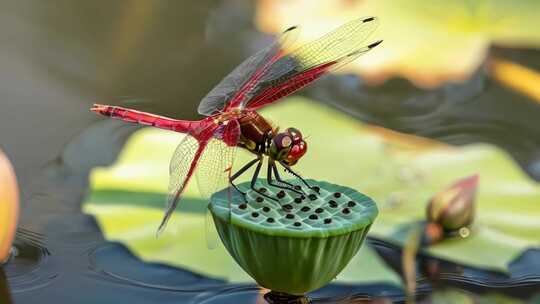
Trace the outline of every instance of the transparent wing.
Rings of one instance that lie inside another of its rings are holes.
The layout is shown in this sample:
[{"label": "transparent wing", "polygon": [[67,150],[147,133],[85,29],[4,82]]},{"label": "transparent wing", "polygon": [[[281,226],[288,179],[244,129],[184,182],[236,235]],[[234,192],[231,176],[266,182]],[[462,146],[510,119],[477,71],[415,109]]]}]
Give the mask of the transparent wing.
[{"label": "transparent wing", "polygon": [[223,110],[227,102],[231,100],[237,93],[257,72],[277,58],[286,43],[287,44],[294,42],[298,27],[291,27],[282,33],[282,35],[273,43],[247,59],[238,66],[204,97],[201,101],[198,108],[199,114],[209,116]]},{"label": "transparent wing", "polygon": [[196,176],[200,192],[203,198],[208,198],[218,190],[220,190],[228,186],[228,178],[233,164],[236,151],[236,146],[230,146],[220,139],[214,138],[209,141],[203,154],[200,159],[198,168],[196,172]]},{"label": "transparent wing", "polygon": [[171,159],[169,171],[170,171],[169,190],[168,201],[164,217],[158,229],[158,233],[162,232],[171,216],[178,204],[184,191],[190,180],[196,170],[201,157],[208,142],[213,135],[217,130],[218,126],[214,124],[208,123],[193,131],[185,136],[177,147]]},{"label": "transparent wing", "polygon": [[315,81],[329,72],[334,71],[340,68],[370,50],[372,47],[365,47],[356,52],[341,58],[335,61],[319,65],[296,74],[279,82],[275,81],[275,85],[261,88],[260,92],[247,101],[243,107],[252,110],[256,110],[265,105],[272,103],[301,89]]},{"label": "transparent wing", "polygon": [[[237,120],[230,120],[226,125],[222,125],[219,130],[215,133],[215,137],[209,141],[199,162],[199,166],[196,172],[196,176],[200,192],[203,197],[208,198],[214,193],[228,186],[230,173],[233,165],[237,146],[240,136],[240,128]],[[214,227],[209,209],[206,210],[205,224],[206,229],[205,234],[208,248],[212,249],[217,247],[218,241],[217,234]]]},{"label": "transparent wing", "polygon": [[328,72],[336,69],[353,60],[378,45],[381,41],[373,43],[365,43],[368,37],[374,32],[378,25],[378,20],[374,17],[368,17],[349,22],[316,40],[304,45],[289,53],[284,53],[261,71],[256,74],[257,79],[250,80],[248,88],[243,88],[226,107],[238,107],[252,109],[256,109],[266,104],[273,102],[302,88],[319,78]]}]

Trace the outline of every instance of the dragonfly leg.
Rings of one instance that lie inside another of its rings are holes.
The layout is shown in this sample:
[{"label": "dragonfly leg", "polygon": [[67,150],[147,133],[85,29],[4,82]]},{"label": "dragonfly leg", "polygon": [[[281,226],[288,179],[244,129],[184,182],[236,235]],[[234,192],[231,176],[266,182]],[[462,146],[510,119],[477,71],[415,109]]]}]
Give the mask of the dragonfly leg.
[{"label": "dragonfly leg", "polygon": [[251,181],[251,189],[261,195],[265,197],[274,201],[279,202],[279,200],[268,195],[263,192],[255,187],[256,182],[258,178],[259,173],[263,163],[262,161],[262,157],[259,156],[259,162],[256,168]]},{"label": "dragonfly leg", "polygon": [[[273,162],[273,170],[277,180],[284,183],[289,185],[295,189],[296,190],[298,186],[294,185],[283,180],[281,178],[279,174],[277,166]],[[299,191],[301,191],[304,195],[305,193],[305,192],[301,186]]]},{"label": "dragonfly leg", "polygon": [[257,158],[249,162],[240,169],[229,178],[229,182],[235,189],[237,191],[242,194],[242,196],[246,202],[246,192],[241,191],[234,182],[234,180],[238,178],[240,176],[246,171],[254,165],[255,163],[260,162],[260,158]]},{"label": "dragonfly leg", "polygon": [[230,177],[229,180],[230,184],[240,193],[241,193],[243,197],[245,202],[247,202],[246,196],[248,193],[241,191],[233,181],[239,177],[255,164],[257,164],[256,169],[251,181],[251,189],[261,195],[267,198],[276,201],[278,200],[272,197],[271,197],[259,190],[255,188],[255,186],[259,173],[260,169],[262,165],[262,158],[259,154],[256,159],[254,159],[245,165]]},{"label": "dragonfly leg", "polygon": [[319,193],[319,191],[318,191],[307,183],[299,174],[295,172],[286,164],[281,161],[279,162],[286,170],[287,171],[299,179],[311,190],[315,191],[315,192]]},{"label": "dragonfly leg", "polygon": [[[273,160],[269,160],[267,172],[267,178],[269,185],[282,189],[292,191],[300,195],[306,194],[302,191],[300,191],[294,188],[294,185],[285,181],[283,181],[280,177],[275,164]],[[272,172],[273,172],[276,178],[277,182],[286,185],[286,186],[279,184],[274,183],[272,177]]]}]

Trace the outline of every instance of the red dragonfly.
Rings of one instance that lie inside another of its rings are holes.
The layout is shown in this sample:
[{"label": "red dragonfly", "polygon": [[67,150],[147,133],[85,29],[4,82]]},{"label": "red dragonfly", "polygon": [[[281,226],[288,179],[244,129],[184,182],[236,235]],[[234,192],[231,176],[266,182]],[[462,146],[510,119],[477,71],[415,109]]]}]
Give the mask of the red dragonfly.
[{"label": "red dragonfly", "polygon": [[[255,187],[264,156],[268,157],[267,180],[271,186],[287,189],[302,194],[303,190],[281,179],[276,164],[283,166],[287,171],[303,181],[306,186],[311,189],[310,185],[290,168],[307,152],[307,144],[300,131],[294,128],[288,128],[282,132],[256,112],[259,108],[277,101],[304,87],[329,72],[333,71],[372,49],[382,42],[364,43],[378,25],[378,20],[374,16],[354,20],[311,42],[301,46],[290,52],[285,51],[285,45],[289,43],[298,31],[297,27],[288,28],[275,42],[246,60],[236,68],[202,99],[197,112],[208,117],[197,121],[178,120],[130,109],[114,106],[95,104],[90,110],[106,116],[144,125],[148,125],[187,134],[176,149],[171,160],[168,206],[158,231],[163,229],[171,216],[192,176],[196,173],[201,193],[207,195],[216,191],[220,186],[230,184],[245,197],[246,193],[239,190],[233,182],[250,168],[256,165],[251,181],[251,189],[270,199],[276,200]],[[235,173],[231,173],[236,147],[242,148],[254,154],[256,158],[246,164]]]}]

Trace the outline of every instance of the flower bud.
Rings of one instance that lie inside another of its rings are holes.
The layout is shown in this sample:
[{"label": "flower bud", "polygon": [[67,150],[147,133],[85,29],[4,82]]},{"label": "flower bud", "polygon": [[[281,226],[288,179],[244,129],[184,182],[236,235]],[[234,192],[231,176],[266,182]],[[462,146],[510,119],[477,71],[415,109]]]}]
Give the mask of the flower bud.
[{"label": "flower bud", "polygon": [[19,210],[19,206],[18,191],[16,179],[13,169],[9,161],[0,150],[0,264],[6,261],[9,257],[16,230]]},{"label": "flower bud", "polygon": [[479,176],[473,175],[455,182],[454,184],[438,193],[431,199],[427,207],[427,218],[428,222],[439,224],[445,231],[450,231],[457,230],[463,227],[469,226],[473,221],[474,217],[474,206]]}]

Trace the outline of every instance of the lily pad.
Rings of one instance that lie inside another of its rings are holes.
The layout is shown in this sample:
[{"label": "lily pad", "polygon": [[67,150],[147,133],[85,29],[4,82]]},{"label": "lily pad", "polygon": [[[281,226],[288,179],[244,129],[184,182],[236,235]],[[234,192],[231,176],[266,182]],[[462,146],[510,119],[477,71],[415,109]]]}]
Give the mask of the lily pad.
[{"label": "lily pad", "polygon": [[[163,215],[162,205],[166,198],[165,194],[123,191],[117,190],[94,190],[88,198],[85,207],[85,211],[96,216],[104,234],[107,239],[119,241],[125,244],[142,259],[150,262],[162,262],[184,268],[210,277],[226,279],[233,283],[254,282],[235,262],[222,245],[214,249],[208,249],[205,232],[205,218],[204,213],[208,202],[194,198],[190,198],[184,201],[180,211],[176,213],[174,222],[156,239],[156,233],[157,225]],[[361,283],[376,282],[400,285],[400,280],[398,276],[386,267],[384,263],[376,253],[366,243],[337,278],[337,281],[347,283]]]},{"label": "lily pad", "polygon": [[[477,199],[477,218],[470,239],[444,242],[431,248],[429,253],[455,262],[484,268],[506,271],[508,263],[527,248],[540,246],[540,223],[537,219],[540,214],[540,186],[528,178],[505,152],[492,145],[478,144],[458,148],[374,128],[310,100],[295,97],[274,106],[266,108],[260,112],[283,128],[293,126],[299,129],[308,137],[309,151],[294,168],[311,178],[328,180],[363,192],[378,202],[379,216],[369,233],[380,238],[400,243],[404,240],[398,235],[405,225],[424,219],[426,203],[433,194],[459,178],[476,173],[481,177]],[[86,203],[86,210],[97,217],[108,239],[121,240],[144,259],[165,262],[201,272],[234,280],[244,280],[246,276],[230,259],[223,248],[211,251],[206,250],[204,238],[204,210],[208,202],[201,199],[194,180],[188,188],[181,209],[164,235],[156,239],[155,231],[161,217],[164,204],[168,177],[168,163],[176,145],[183,138],[180,134],[148,128],[135,133],[127,143],[116,164],[111,167],[95,169],[91,176],[92,192]],[[385,280],[398,283],[399,279],[382,266],[368,246],[364,247],[337,279],[357,281]],[[236,165],[250,161],[253,156],[247,153],[237,153]]]}]

